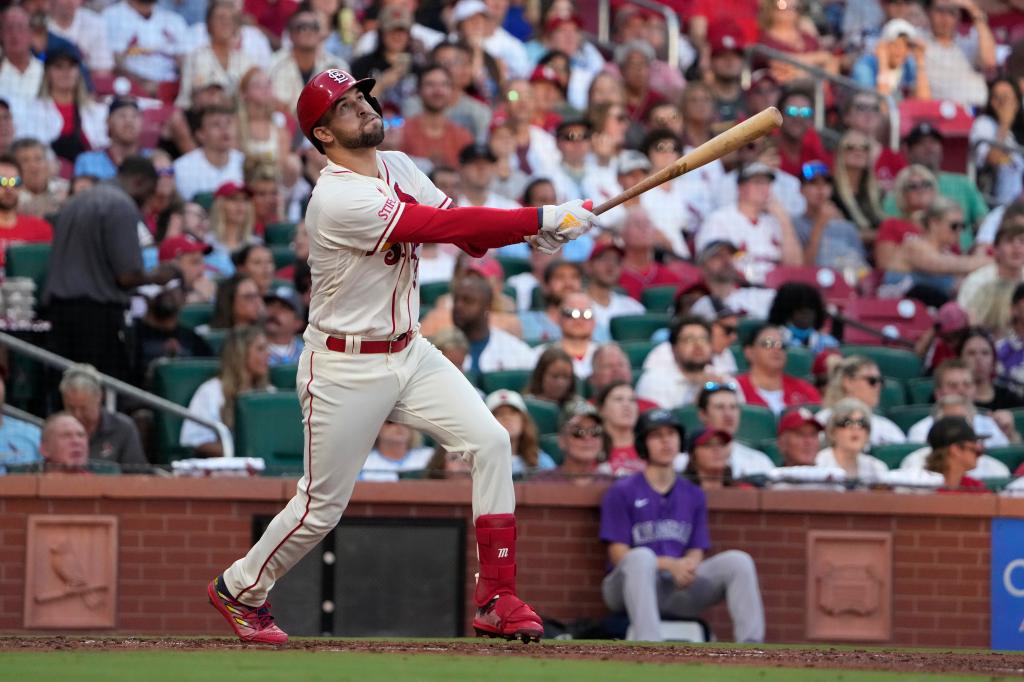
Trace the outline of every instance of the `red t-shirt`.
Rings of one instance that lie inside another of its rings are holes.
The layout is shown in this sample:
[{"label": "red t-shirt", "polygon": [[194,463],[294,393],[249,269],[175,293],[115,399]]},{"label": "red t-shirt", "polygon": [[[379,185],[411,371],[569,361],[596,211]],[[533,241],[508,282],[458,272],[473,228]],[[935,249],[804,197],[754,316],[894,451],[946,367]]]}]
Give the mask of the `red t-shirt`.
[{"label": "red t-shirt", "polygon": [[903,155],[897,152],[884,145],[875,163],[875,175],[880,188],[884,191],[890,191],[894,184],[896,175],[909,164]]},{"label": "red t-shirt", "polygon": [[921,235],[923,233],[919,226],[912,222],[901,218],[886,218],[880,225],[876,238],[876,242],[891,242],[899,246],[909,235]]},{"label": "red t-shirt", "polygon": [[[799,178],[801,177],[803,163],[816,160],[822,161],[831,168],[832,164],[832,156],[825,148],[817,132],[812,128],[807,131],[802,142],[799,157],[788,156],[781,147],[779,148],[780,160],[780,170]],[[781,134],[777,130],[776,135]]]},{"label": "red t-shirt", "polygon": [[424,158],[430,160],[434,166],[447,166],[453,168],[459,168],[459,152],[473,142],[473,137],[465,128],[451,121],[447,121],[442,136],[438,138],[431,137],[425,134],[423,130],[421,116],[415,116],[408,119],[403,127],[401,150],[410,156]]},{"label": "red t-shirt", "polygon": [[947,493],[985,493],[989,491],[986,485],[981,481],[965,475],[962,478],[957,488],[940,488],[938,492]]},{"label": "red t-shirt", "polygon": [[684,281],[680,276],[659,263],[653,263],[643,272],[624,267],[618,284],[632,297],[639,301],[645,288],[662,285],[673,284],[680,284]]},{"label": "red t-shirt", "polygon": [[[821,395],[814,386],[807,382],[789,375],[783,375],[782,386],[784,406],[788,407],[806,404],[817,404],[821,402]],[[764,400],[753,385],[749,374],[743,374],[736,377],[737,382],[742,390],[747,404],[769,407],[768,403]]]},{"label": "red t-shirt", "polygon": [[18,215],[15,224],[10,227],[0,227],[0,267],[5,264],[6,251],[9,246],[21,243],[50,243],[53,239],[53,231],[51,225],[43,219],[28,215]]},{"label": "red t-shirt", "polygon": [[610,451],[609,456],[607,461],[613,475],[618,476],[636,472],[644,470],[645,466],[644,460],[640,459],[634,446],[613,447]]},{"label": "red t-shirt", "polygon": [[245,13],[251,16],[256,22],[280,39],[289,19],[297,10],[299,3],[294,0],[245,0],[243,7]]},{"label": "red t-shirt", "polygon": [[60,104],[56,103],[55,104],[62,118],[62,123],[61,136],[68,135],[74,131],[75,123],[75,103]]},{"label": "red t-shirt", "polygon": [[[717,21],[729,21],[734,22],[741,32],[743,41],[747,44],[753,44],[758,42],[759,35],[758,18],[758,0],[732,0],[726,3],[719,0],[693,0],[689,15],[683,14],[679,16],[702,16],[706,18],[709,26]],[[663,4],[673,5],[673,3],[662,0]]]}]

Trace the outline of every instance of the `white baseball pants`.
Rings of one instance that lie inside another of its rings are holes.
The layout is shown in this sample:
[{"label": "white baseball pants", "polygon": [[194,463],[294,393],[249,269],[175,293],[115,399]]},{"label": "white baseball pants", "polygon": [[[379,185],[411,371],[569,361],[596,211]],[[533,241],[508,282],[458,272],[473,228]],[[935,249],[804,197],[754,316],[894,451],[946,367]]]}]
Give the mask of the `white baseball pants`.
[{"label": "white baseball pants", "polygon": [[294,497],[274,519],[255,546],[224,573],[225,584],[238,601],[253,606],[261,606],[275,582],[337,525],[350,499],[358,475],[385,419],[403,423],[426,433],[447,451],[472,453],[472,500],[474,519],[483,514],[512,514],[515,506],[509,435],[489,412],[473,386],[433,345],[419,335],[401,352],[389,354],[354,354],[326,350],[324,333],[309,328],[305,336],[306,346],[299,363],[297,386],[305,431],[305,468]]}]

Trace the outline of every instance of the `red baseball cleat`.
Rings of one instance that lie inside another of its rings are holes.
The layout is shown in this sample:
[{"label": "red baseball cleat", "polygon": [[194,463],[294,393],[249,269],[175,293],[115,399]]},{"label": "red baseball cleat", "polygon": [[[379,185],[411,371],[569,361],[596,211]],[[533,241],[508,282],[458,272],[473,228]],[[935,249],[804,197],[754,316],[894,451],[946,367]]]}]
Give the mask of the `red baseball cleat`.
[{"label": "red baseball cleat", "polygon": [[208,595],[210,603],[228,622],[238,637],[245,642],[272,644],[282,644],[288,641],[288,635],[276,625],[270,611],[270,605],[268,601],[259,607],[250,607],[234,599],[221,584],[223,578],[219,577],[209,582]]},{"label": "red baseball cleat", "polygon": [[511,640],[520,639],[525,643],[540,640],[544,631],[542,621],[533,609],[515,595],[509,594],[502,594],[496,596],[484,606],[479,608],[472,624],[478,636],[500,638]]}]

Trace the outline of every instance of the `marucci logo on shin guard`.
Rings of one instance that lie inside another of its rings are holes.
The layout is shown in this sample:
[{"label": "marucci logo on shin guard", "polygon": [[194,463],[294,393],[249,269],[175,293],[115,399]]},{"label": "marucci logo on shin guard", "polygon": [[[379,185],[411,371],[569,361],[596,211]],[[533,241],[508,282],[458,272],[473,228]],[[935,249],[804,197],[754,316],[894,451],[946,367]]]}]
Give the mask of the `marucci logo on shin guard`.
[{"label": "marucci logo on shin guard", "polygon": [[497,558],[508,558],[509,552],[509,548],[505,547],[500,547],[502,548],[498,548],[497,554]]}]

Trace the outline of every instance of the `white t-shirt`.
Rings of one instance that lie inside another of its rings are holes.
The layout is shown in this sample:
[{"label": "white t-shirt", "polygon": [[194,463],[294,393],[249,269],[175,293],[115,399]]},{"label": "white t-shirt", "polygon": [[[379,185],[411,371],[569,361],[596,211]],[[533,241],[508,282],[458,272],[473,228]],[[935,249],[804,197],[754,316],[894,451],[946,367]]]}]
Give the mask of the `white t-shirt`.
[{"label": "white t-shirt", "polygon": [[[772,193],[782,206],[789,216],[802,216],[806,211],[806,201],[801,192],[801,185],[799,179],[783,171],[775,169],[775,178],[772,184]],[[712,199],[715,209],[735,205],[738,197],[738,186],[737,182],[738,172],[734,170],[723,175],[713,189]]]},{"label": "white t-shirt", "polygon": [[[531,370],[535,365],[534,349],[520,339],[505,331],[491,326],[489,340],[481,354],[478,363],[480,371],[485,373],[506,370]],[[463,366],[463,371],[469,371],[471,367],[471,360],[468,353]]]},{"label": "white t-shirt", "polygon": [[[426,52],[431,51],[434,47],[445,39],[445,34],[415,22],[410,29],[411,40],[421,42]],[[378,38],[377,30],[364,32],[357,41],[353,51],[355,57],[371,53],[377,48]]]},{"label": "white t-shirt", "polygon": [[769,391],[755,387],[756,391],[775,415],[777,418],[784,411],[786,407],[783,389]]},{"label": "white t-shirt", "polygon": [[[241,50],[247,54],[255,64],[262,65],[266,68],[272,57],[273,53],[268,39],[258,27],[245,25],[240,28]],[[210,45],[208,32],[205,22],[199,22],[189,27],[189,49],[193,50]]]},{"label": "white t-shirt", "polygon": [[434,248],[432,257],[424,258],[421,250],[419,265],[419,278],[420,284],[451,280],[456,264],[456,257],[440,248]]},{"label": "white t-shirt", "polygon": [[610,320],[614,317],[633,314],[642,314],[647,311],[642,304],[631,297],[613,291],[610,296],[609,304],[605,306],[598,303],[592,299],[591,306],[594,314],[595,328],[604,330],[603,336],[610,337]]},{"label": "white t-shirt", "polygon": [[[16,137],[31,137],[45,144],[50,144],[59,137],[64,124],[63,118],[54,101],[50,98],[42,99],[34,98],[30,100],[15,100],[10,102]],[[107,105],[91,101],[79,106],[82,130],[92,149],[103,149],[109,145],[107,117],[108,113]]]},{"label": "white t-shirt", "polygon": [[532,272],[523,272],[506,279],[506,284],[512,286],[516,292],[516,302],[517,312],[525,312],[531,309],[532,303],[533,291],[538,287],[538,281]]},{"label": "white t-shirt", "polygon": [[369,454],[357,479],[364,481],[393,482],[399,480],[399,472],[416,471],[425,469],[433,454],[433,448],[411,448],[401,460],[393,460],[386,458],[375,449]]},{"label": "white t-shirt", "polygon": [[[869,443],[874,446],[889,444],[907,443],[907,437],[894,422],[883,416],[873,413],[871,418]],[[822,426],[826,425],[832,413],[831,408],[825,408],[816,413],[815,418]]]},{"label": "white t-shirt", "polygon": [[524,44],[499,25],[492,34],[483,41],[483,46],[486,52],[494,58],[503,61],[508,68],[507,79],[528,79],[531,74],[532,66]]},{"label": "white t-shirt", "polygon": [[998,206],[988,213],[982,221],[978,229],[975,241],[984,244],[993,244],[998,228],[1002,221],[1003,216],[1005,212],[1005,206]]},{"label": "white t-shirt", "polygon": [[[978,459],[976,467],[965,474],[976,479],[1009,478],[1012,474],[1005,464],[991,456],[982,454]],[[905,471],[919,471],[924,470],[927,458],[931,451],[930,447],[925,446],[906,455],[900,464],[899,469]]]},{"label": "white t-shirt", "polygon": [[[990,416],[975,413],[972,426],[976,434],[981,435],[988,434],[984,441],[985,448],[1000,447],[1009,445],[1009,440]],[[927,416],[912,426],[907,433],[907,442],[927,443],[927,436],[934,422],[933,416]]]},{"label": "white t-shirt", "polygon": [[[225,401],[221,379],[215,377],[203,382],[193,395],[188,406],[189,410],[212,421],[221,422],[221,412]],[[201,445],[218,442],[219,439],[215,431],[194,421],[185,420],[182,425],[179,442],[182,447],[195,448]]]},{"label": "white t-shirt", "polygon": [[196,194],[204,192],[214,192],[223,184],[230,181],[240,184],[244,183],[243,174],[244,153],[237,150],[230,150],[227,164],[219,168],[211,164],[205,155],[201,147],[185,154],[174,161],[175,181],[179,192],[184,199],[191,200]]},{"label": "white t-shirt", "polygon": [[51,17],[48,23],[49,31],[74,43],[80,50],[89,69],[101,71],[112,71],[114,67],[113,54],[109,45],[107,27],[102,17],[92,10],[81,7],[76,10],[71,22],[67,28],[60,27]]},{"label": "white t-shirt", "polygon": [[[667,369],[671,371],[676,365],[672,347],[669,341],[663,341],[652,348],[645,358],[643,364],[643,370],[659,371]],[[730,349],[727,348],[720,353],[712,356],[710,367],[712,372],[727,380],[735,376],[739,372],[735,357]],[[743,403],[743,396],[742,391],[737,391],[737,398]]]},{"label": "white t-shirt", "polygon": [[[582,357],[572,356],[573,364],[574,374],[578,379],[583,380],[587,379],[592,373],[592,361],[593,355],[599,345],[591,341]],[[549,344],[543,344],[532,349],[534,353],[534,366],[541,356],[549,347],[554,346],[562,347],[560,342],[556,342]]]},{"label": "white t-shirt", "polygon": [[689,380],[675,362],[670,366],[662,367],[652,370],[645,370],[636,383],[636,396],[651,401],[666,409],[673,409],[680,406],[693,404],[703,384],[699,382],[693,382]]},{"label": "white t-shirt", "polygon": [[[857,478],[863,481],[877,481],[884,477],[889,470],[886,464],[879,459],[862,453],[857,455]],[[842,468],[837,461],[832,448],[830,447],[819,452],[814,460],[817,467]]]},{"label": "white t-shirt", "polygon": [[20,71],[7,59],[0,60],[0,92],[12,107],[17,99],[27,103],[38,97],[44,71],[43,63],[33,56],[24,72]]},{"label": "white t-shirt", "polygon": [[399,195],[409,195],[422,205],[445,208],[451,205],[451,200],[435,187],[405,154],[393,151],[377,152],[378,177],[367,177],[329,161],[322,171],[308,205],[305,223],[309,234],[313,289],[309,317],[310,327],[333,336],[357,335],[370,339],[388,339],[417,328],[419,316],[419,293],[414,291],[417,244],[389,243],[388,238],[406,208]]},{"label": "white t-shirt", "polygon": [[[489,208],[504,209],[508,209],[523,208],[520,204],[494,192],[489,192],[484,202],[480,206]],[[476,206],[464,195],[459,195],[456,205],[460,207],[467,207]]]},{"label": "white t-shirt", "polygon": [[[750,287],[741,287],[733,290],[723,301],[726,306],[748,317],[756,319],[767,319],[776,294],[774,289]],[[709,296],[704,296],[695,302],[691,308],[691,314],[703,316],[707,319],[713,319],[717,314]]]},{"label": "white t-shirt", "polygon": [[733,205],[716,210],[709,215],[698,232],[696,239],[696,249],[698,253],[709,243],[716,240],[725,240],[736,246],[739,252],[735,258],[736,267],[751,284],[764,284],[766,274],[778,264],[782,255],[781,249],[782,239],[781,227],[774,217],[766,213],[759,216],[756,223],[751,221]]},{"label": "white t-shirt", "polygon": [[189,36],[187,24],[181,16],[156,5],[149,18],[144,17],[123,0],[103,10],[102,17],[106,24],[110,47],[115,55],[124,55],[123,63],[127,70],[145,79],[160,82],[174,81],[178,79],[177,58],[189,49]]},{"label": "white t-shirt", "polygon": [[765,474],[775,468],[775,464],[769,456],[762,452],[737,441],[732,441],[729,461],[734,477],[740,477]]}]

